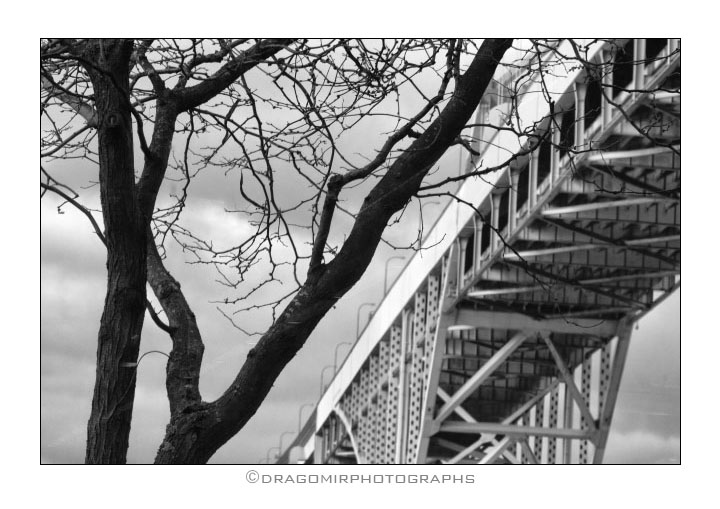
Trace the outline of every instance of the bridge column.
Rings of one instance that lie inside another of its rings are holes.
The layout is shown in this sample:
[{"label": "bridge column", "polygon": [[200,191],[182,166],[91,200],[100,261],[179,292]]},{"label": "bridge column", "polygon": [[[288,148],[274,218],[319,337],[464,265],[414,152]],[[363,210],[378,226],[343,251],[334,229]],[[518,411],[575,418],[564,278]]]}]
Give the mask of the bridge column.
[{"label": "bridge column", "polygon": [[491,244],[493,249],[498,247],[500,243],[500,237],[498,232],[499,224],[500,208],[501,196],[497,193],[491,193],[490,197],[492,209],[491,218],[492,230],[491,237],[492,241]]},{"label": "bridge column", "polygon": [[550,180],[551,186],[558,180],[560,169],[560,153],[559,149],[561,138],[562,112],[560,112],[555,114],[552,125],[552,136],[551,159],[551,169]]},{"label": "bridge column", "polygon": [[482,236],[481,227],[481,223],[477,215],[473,215],[473,247],[472,245],[473,252],[471,270],[471,277],[474,281],[477,274],[477,270],[481,254],[480,250],[481,246],[481,234]]},{"label": "bridge column", "polygon": [[529,212],[534,208],[537,202],[538,171],[539,157],[539,147],[529,155],[529,185],[528,208]]},{"label": "bridge column", "polygon": [[381,445],[378,439],[377,424],[379,378],[378,357],[376,354],[371,354],[369,361],[368,374],[367,399],[367,415],[366,424],[367,428],[366,437],[366,459],[369,464],[378,464],[378,451]]},{"label": "bridge column", "polygon": [[[555,385],[550,394],[550,403],[548,421],[548,427],[553,428],[557,428],[558,422],[559,388]],[[556,464],[557,438],[548,437],[548,455],[547,464]]]},{"label": "bridge column", "polygon": [[[581,388],[583,398],[589,405],[590,399],[591,384],[592,374],[592,366],[590,357],[586,356],[581,366],[582,377]],[[584,464],[588,464],[588,455],[590,444],[590,440],[584,440],[580,442],[579,463]],[[582,429],[588,429],[596,427],[594,422],[588,422],[587,417],[582,417],[581,422]]]},{"label": "bridge column", "polygon": [[395,464],[404,464],[406,457],[405,453],[406,449],[407,427],[408,388],[407,357],[409,350],[409,344],[411,340],[410,333],[410,314],[406,308],[402,313],[402,320],[401,353],[399,361],[398,411],[398,420],[396,444],[396,451]]},{"label": "bridge column", "polygon": [[599,430],[595,442],[596,446],[593,461],[594,465],[602,463],[605,451],[609,429],[611,424],[627,356],[634,323],[630,320],[624,320],[618,328],[617,341],[609,380],[606,382],[607,392],[603,401],[598,424]]},{"label": "bridge column", "polygon": [[519,173],[516,171],[510,171],[511,181],[511,189],[509,190],[508,211],[508,228],[507,232],[508,237],[514,232],[517,222],[517,200],[519,189],[518,190],[519,180]]},{"label": "bridge column", "polygon": [[388,398],[388,410],[386,426],[386,463],[392,464],[398,461],[397,457],[400,415],[400,375],[402,331],[402,327],[398,325],[393,325],[390,330],[389,357]]},{"label": "bridge column", "polygon": [[464,286],[465,276],[465,255],[469,239],[466,237],[460,237],[457,242],[458,246],[457,253],[457,284],[458,296],[465,285]]},{"label": "bridge column", "polygon": [[644,61],[646,57],[646,39],[642,38],[636,38],[634,41],[634,59],[636,62],[633,68],[633,80],[634,88],[639,89],[643,89],[645,86],[645,65]]},{"label": "bridge column", "polygon": [[435,425],[434,416],[438,394],[440,377],[448,327],[453,323],[454,313],[444,309],[445,298],[448,294],[449,288],[453,283],[453,278],[456,273],[453,266],[458,262],[454,252],[458,247],[454,244],[451,248],[441,270],[442,279],[431,275],[428,281],[427,326],[425,342],[425,380],[422,400],[417,463],[422,464],[426,463],[430,439],[435,432]]},{"label": "bridge column", "polygon": [[[538,428],[544,428],[545,398],[540,399],[535,407],[534,418],[534,426]],[[534,448],[533,447],[534,454],[539,463],[543,463],[544,445],[545,438],[539,435],[533,436],[534,444],[533,442]]]},{"label": "bridge column", "polygon": [[365,463],[368,459],[368,454],[371,443],[369,432],[369,402],[368,391],[369,377],[368,368],[364,367],[360,373],[359,396],[359,409],[357,425],[357,437],[359,449],[358,453],[360,457],[358,459],[358,463]]},{"label": "bridge column", "polygon": [[[423,344],[423,354],[421,379],[422,387],[420,391],[418,433],[415,462],[421,464],[426,462],[428,442],[425,438],[427,438],[428,407],[433,406],[437,385],[437,377],[433,377],[433,370],[438,368],[434,365],[436,351],[444,353],[444,339],[447,326],[446,320],[442,320],[439,316],[442,304],[440,284],[440,278],[432,273],[428,279],[427,286],[426,318],[424,336],[421,340]],[[432,414],[428,419],[432,422]],[[438,342],[443,343],[438,346]]]},{"label": "bridge column", "polygon": [[574,127],[575,131],[575,145],[581,150],[585,143],[585,99],[587,91],[587,84],[584,82],[575,82],[575,123]]},{"label": "bridge column", "polygon": [[611,53],[607,50],[603,50],[601,54],[602,55],[603,69],[601,80],[602,93],[601,108],[602,129],[603,131],[609,126],[612,116],[613,107],[606,98],[611,98],[613,93],[612,85],[613,73],[613,64],[607,62],[611,62]]},{"label": "bridge column", "polygon": [[611,375],[611,344],[609,340],[602,348],[600,366],[598,408],[598,415],[602,415],[603,412]]},{"label": "bridge column", "polygon": [[424,355],[427,312],[426,304],[427,298],[425,291],[415,293],[412,332],[412,338],[410,346],[411,361],[409,394],[406,463],[415,463],[417,459],[420,430],[420,423],[422,412],[423,383],[425,374]]},{"label": "bridge column", "polygon": [[313,455],[313,464],[324,464],[325,459],[324,454],[324,446],[325,446],[322,435],[322,429],[314,435],[314,439],[315,443]]},{"label": "bridge column", "polygon": [[380,342],[379,357],[379,376],[378,407],[376,426],[377,430],[378,453],[377,462],[381,464],[388,464],[388,458],[387,452],[390,440],[387,431],[387,422],[389,415],[388,397],[389,393],[389,386],[392,375],[389,368],[389,347],[387,339]]}]

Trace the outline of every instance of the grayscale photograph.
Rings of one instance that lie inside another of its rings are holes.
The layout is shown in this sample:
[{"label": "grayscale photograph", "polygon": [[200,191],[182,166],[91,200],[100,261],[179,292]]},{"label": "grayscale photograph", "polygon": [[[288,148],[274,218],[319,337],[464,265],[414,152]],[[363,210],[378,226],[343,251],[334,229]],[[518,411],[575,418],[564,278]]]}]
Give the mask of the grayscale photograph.
[{"label": "grayscale photograph", "polygon": [[[236,468],[239,484],[298,482],[320,472],[327,483],[362,482],[363,465],[427,465],[388,471],[384,483],[480,483],[484,465],[566,465],[680,465],[681,72],[679,38],[430,38],[217,38],[139,39],[45,38],[40,40],[40,464],[211,464],[254,465],[252,470]],[[270,476],[291,464],[290,477]]]}]

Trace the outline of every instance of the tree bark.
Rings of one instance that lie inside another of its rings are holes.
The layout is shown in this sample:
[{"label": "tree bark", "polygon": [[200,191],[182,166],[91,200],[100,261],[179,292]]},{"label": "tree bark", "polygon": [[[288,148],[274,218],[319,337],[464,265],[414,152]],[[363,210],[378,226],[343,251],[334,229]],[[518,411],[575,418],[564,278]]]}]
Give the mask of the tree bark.
[{"label": "tree bark", "polygon": [[82,61],[92,81],[98,120],[98,145],[101,200],[107,245],[107,267],[108,281],[105,302],[98,335],[96,378],[87,434],[86,463],[125,464],[131,421],[136,380],[136,366],[145,308],[146,260],[145,227],[135,192],[132,125],[129,97],[129,61],[133,47],[132,42],[121,40],[90,41],[84,52]]},{"label": "tree bark", "polygon": [[277,320],[248,354],[248,358],[228,390],[215,402],[196,405],[172,416],[163,442],[156,456],[156,463],[206,463],[217,450],[240,430],[256,412],[284,367],[296,355],[318,323],[339,299],[361,278],[372,258],[389,219],[408,202],[417,191],[424,177],[461,132],[480,100],[511,40],[485,40],[465,75],[458,78],[454,94],[439,116],[429,127],[391,166],[385,175],[367,196],[349,236],[333,261],[312,268],[303,286]]}]

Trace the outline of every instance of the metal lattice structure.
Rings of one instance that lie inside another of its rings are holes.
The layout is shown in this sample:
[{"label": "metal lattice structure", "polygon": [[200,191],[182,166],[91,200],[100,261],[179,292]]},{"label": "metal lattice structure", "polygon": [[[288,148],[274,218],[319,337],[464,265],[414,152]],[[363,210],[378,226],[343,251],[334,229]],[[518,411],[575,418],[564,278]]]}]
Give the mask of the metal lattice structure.
[{"label": "metal lattice structure", "polygon": [[[546,76],[543,86],[554,94],[556,120],[538,124],[552,141],[521,157],[505,170],[465,181],[426,238],[422,255],[413,257],[386,296],[316,407],[316,411],[293,446],[299,461],[322,463],[601,463],[634,323],[680,285],[680,94],[668,90],[679,87],[679,40],[635,40],[624,42],[633,60],[630,84],[599,97],[581,68],[565,76]],[[518,151],[517,138],[500,130],[481,155],[486,168],[502,160],[508,146]],[[548,102],[529,92],[517,107],[518,114],[537,120],[548,116]],[[573,146],[589,148],[581,151],[563,150],[563,129],[570,116]],[[609,58],[610,45],[589,56],[603,63]],[[493,113],[485,100],[478,110],[479,123]],[[650,128],[663,146],[647,143]],[[602,76],[603,83],[613,84],[612,69]],[[665,58],[646,59],[649,49]],[[640,133],[649,118],[656,123]]]}]

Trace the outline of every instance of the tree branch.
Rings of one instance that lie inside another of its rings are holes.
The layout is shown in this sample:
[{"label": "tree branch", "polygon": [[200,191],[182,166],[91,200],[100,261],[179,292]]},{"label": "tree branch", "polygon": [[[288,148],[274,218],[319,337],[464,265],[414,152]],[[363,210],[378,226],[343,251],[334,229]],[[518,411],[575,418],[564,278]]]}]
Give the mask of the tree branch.
[{"label": "tree branch", "polygon": [[[501,58],[512,41],[486,39],[465,74],[458,78],[455,93],[438,117],[418,140],[398,158],[369,194],[347,239],[335,259],[326,265],[321,275],[309,278],[280,316],[249,353],[247,360],[226,392],[217,400],[191,417],[179,420],[172,432],[168,434],[156,457],[156,462],[204,462],[245,424],[258,408],[282,370],[302,346],[323,316],[361,277],[371,260],[389,218],[407,203],[417,191],[424,176],[459,134],[477,106]],[[195,439],[191,446],[187,441],[187,433],[192,428]]]},{"label": "tree branch", "polygon": [[173,90],[178,100],[179,111],[186,111],[204,103],[225,89],[243,74],[271,56],[292,44],[293,39],[267,39],[260,42],[233,58],[209,78],[201,83],[191,87]]}]

